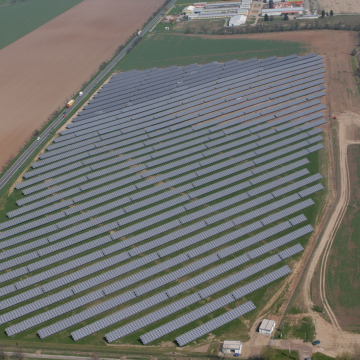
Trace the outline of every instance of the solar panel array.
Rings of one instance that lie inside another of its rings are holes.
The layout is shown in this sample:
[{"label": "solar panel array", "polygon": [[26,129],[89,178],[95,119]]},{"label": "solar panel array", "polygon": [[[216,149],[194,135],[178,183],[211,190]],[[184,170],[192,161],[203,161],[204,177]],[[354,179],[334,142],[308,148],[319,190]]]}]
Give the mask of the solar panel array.
[{"label": "solar panel array", "polygon": [[212,331],[217,328],[226,324],[239,317],[244,315],[249,312],[256,309],[255,305],[250,301],[233,309],[224,314],[217,317],[204,324],[203,324],[188,332],[183,334],[176,338],[177,343],[182,346]]},{"label": "solar panel array", "polygon": [[[201,302],[205,304],[169,323],[141,336],[143,343],[148,343],[220,308],[286,275],[291,270],[282,262],[304,250],[300,243],[314,230],[301,212],[315,203],[310,196],[323,189],[321,174],[311,173],[308,168],[312,154],[322,149],[321,125],[326,123],[323,112],[324,80],[323,58],[314,54],[230,62],[125,72],[112,77],[43,152],[15,187],[17,209],[8,212],[8,220],[0,224],[0,324],[6,324],[6,335],[11,336],[30,330],[44,339],[64,331],[76,341],[97,332],[112,342],[187,308]],[[251,310],[254,304],[213,319],[208,326],[214,329]],[[211,331],[202,326],[176,338],[181,346]],[[220,290],[241,286],[230,294],[217,298]],[[140,311],[147,311],[139,320],[134,320]]]}]

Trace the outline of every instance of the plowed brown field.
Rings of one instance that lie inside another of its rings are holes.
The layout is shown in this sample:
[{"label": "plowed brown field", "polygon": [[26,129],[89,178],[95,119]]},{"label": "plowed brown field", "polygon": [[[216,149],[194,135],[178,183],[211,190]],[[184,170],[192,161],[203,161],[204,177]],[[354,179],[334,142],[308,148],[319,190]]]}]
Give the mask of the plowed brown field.
[{"label": "plowed brown field", "polygon": [[16,155],[21,147],[29,138],[35,129],[39,129],[53,111],[64,104],[99,67],[102,62],[110,59],[119,45],[123,44],[136,29],[140,28],[162,1],[156,0],[84,0],[83,2],[0,51],[0,168],[12,155]]}]

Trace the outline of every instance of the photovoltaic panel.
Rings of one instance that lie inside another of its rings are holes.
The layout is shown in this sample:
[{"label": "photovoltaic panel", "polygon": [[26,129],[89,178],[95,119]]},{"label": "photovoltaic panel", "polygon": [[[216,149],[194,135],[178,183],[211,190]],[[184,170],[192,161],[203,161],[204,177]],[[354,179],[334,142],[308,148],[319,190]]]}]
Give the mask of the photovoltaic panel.
[{"label": "photovoltaic panel", "polygon": [[[239,317],[244,315],[249,312],[256,309],[255,305],[250,301],[233,309],[224,314],[219,316],[188,332],[181,335],[176,338],[177,343],[181,346],[183,346],[192,341],[232,321]],[[109,342],[114,341],[112,336],[107,335],[106,338]]]}]

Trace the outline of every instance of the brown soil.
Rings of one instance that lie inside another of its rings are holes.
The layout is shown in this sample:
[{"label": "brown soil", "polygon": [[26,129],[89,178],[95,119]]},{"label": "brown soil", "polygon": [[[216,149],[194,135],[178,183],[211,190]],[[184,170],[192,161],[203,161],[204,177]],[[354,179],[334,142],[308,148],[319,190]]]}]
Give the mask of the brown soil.
[{"label": "brown soil", "polygon": [[330,10],[333,10],[335,14],[343,14],[360,13],[360,2],[357,0],[318,0],[319,9],[323,9],[327,12],[330,12]]},{"label": "brown soil", "polygon": [[0,168],[12,155],[14,156],[29,138],[35,129],[40,129],[52,112],[65,104],[98,69],[101,63],[110,59],[120,45],[125,43],[129,36],[142,26],[149,17],[157,8],[158,0],[84,0],[83,2],[5,48],[0,51],[0,106],[1,110],[0,125]]}]

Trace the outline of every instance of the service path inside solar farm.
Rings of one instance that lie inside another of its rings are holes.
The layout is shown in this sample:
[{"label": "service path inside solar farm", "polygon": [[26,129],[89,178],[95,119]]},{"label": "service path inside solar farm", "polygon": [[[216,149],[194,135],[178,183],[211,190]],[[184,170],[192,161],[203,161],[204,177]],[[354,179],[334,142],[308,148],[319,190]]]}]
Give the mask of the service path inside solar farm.
[{"label": "service path inside solar farm", "polygon": [[[8,213],[9,220],[0,224],[0,296],[0,323],[7,335],[16,338],[36,336],[50,341],[61,334],[74,340],[105,338],[109,342],[131,342],[132,334],[144,344],[153,343],[165,336],[183,346],[232,321],[253,312],[266,297],[257,295],[261,289],[277,286],[291,273],[295,257],[300,256],[313,230],[310,218],[318,192],[322,190],[322,178],[310,162],[323,147],[321,125],[325,124],[323,99],[325,95],[323,56],[310,54],[300,57],[293,55],[283,58],[252,59],[241,62],[215,63],[139,71],[135,70],[115,75],[68,125],[24,175],[24,181],[16,185],[19,208]],[[210,322],[203,319],[211,315]]]},{"label": "service path inside solar farm", "polygon": [[158,0],[85,0],[76,6],[0,51],[0,106],[1,110],[0,123],[0,168],[12,156],[18,155],[19,150],[30,137],[35,129],[40,129],[43,124],[54,111],[65,104],[98,69],[101,63],[110,59],[120,45],[125,43],[129,36],[142,26],[157,8]]}]

